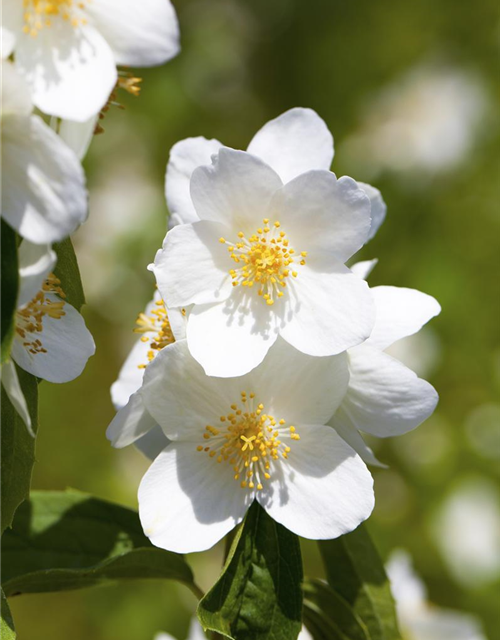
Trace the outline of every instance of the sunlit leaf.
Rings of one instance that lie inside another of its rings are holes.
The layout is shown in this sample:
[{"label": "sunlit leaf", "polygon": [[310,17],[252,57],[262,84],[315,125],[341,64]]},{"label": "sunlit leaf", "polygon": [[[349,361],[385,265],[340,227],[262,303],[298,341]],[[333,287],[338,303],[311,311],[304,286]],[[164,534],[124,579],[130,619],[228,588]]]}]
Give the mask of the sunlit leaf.
[{"label": "sunlit leaf", "polygon": [[272,520],[255,501],[236,535],[222,573],[218,581],[201,601],[198,608],[198,616],[203,626],[236,640],[294,640],[300,631],[302,612],[302,565],[299,542],[297,536]]},{"label": "sunlit leaf", "polygon": [[1,363],[5,362],[8,358],[12,341],[14,335],[16,306],[18,294],[18,266],[16,233],[1,219],[1,257],[0,261],[1,269]]},{"label": "sunlit leaf", "polygon": [[33,491],[30,501],[24,503],[18,510],[11,530],[6,531],[3,538],[3,558],[2,571],[3,587],[7,596],[20,593],[32,593],[78,589],[113,580],[149,578],[178,580],[196,592],[192,571],[182,556],[153,547],[143,533],[137,513],[127,508],[76,491],[58,492]]},{"label": "sunlit leaf", "polygon": [[379,555],[366,529],[361,525],[355,531],[334,540],[320,541],[319,546],[324,563],[328,582],[331,588],[350,605],[358,618],[364,624],[370,640],[401,640],[396,618],[395,608],[389,582]]},{"label": "sunlit leaf", "polygon": [[[2,385],[1,394],[1,525],[2,531],[11,525],[16,509],[29,495],[32,471],[35,460],[35,440],[29,433],[23,421],[11,403]],[[38,396],[37,379],[17,366],[18,377],[25,397],[32,422],[32,428],[36,432],[38,419],[37,414]]]},{"label": "sunlit leaf", "polygon": [[8,603],[3,590],[0,590],[1,604],[0,634],[1,640],[15,640],[16,636],[14,625],[12,617]]},{"label": "sunlit leaf", "polygon": [[85,297],[76,255],[70,238],[69,237],[61,242],[52,245],[57,255],[57,262],[54,273],[61,281],[61,286],[66,296],[65,300],[79,311],[85,302]]}]

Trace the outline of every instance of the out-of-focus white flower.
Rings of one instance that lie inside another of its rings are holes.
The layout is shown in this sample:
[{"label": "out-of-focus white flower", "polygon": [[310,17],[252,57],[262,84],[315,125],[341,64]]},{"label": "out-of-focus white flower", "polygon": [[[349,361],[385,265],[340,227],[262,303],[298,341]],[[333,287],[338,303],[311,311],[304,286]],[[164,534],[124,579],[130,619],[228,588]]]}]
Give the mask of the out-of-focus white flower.
[{"label": "out-of-focus white flower", "polygon": [[183,309],[167,309],[157,290],[153,299],[138,317],[135,332],[141,334],[141,338],[136,342],[120,371],[118,378],[111,388],[112,401],[118,412],[108,427],[106,434],[114,447],[121,448],[134,443],[144,454],[153,459],[169,442],[155,420],[146,410],[141,396],[138,392],[141,386],[146,368],[160,350],[169,348],[177,340],[184,340],[187,310]]},{"label": "out-of-focus white flower", "polygon": [[[348,350],[348,357],[350,376],[348,389],[346,395],[329,424],[350,444],[367,463],[379,464],[370,448],[365,443],[359,431],[379,437],[387,437],[401,435],[415,428],[430,416],[436,407],[438,396],[433,387],[400,362],[384,351],[403,337],[415,334],[423,325],[440,312],[440,306],[434,298],[416,290],[396,287],[378,286],[370,289],[376,308],[376,322],[369,339],[361,345]],[[372,266],[371,262],[356,266],[354,271],[365,278]]]},{"label": "out-of-focus white flower", "polygon": [[425,586],[413,570],[409,555],[401,550],[396,550],[390,557],[386,569],[391,582],[391,586],[396,605],[400,625],[404,640],[487,640],[481,631],[479,622],[473,616],[450,610],[440,609],[429,604],[426,599],[427,595]]},{"label": "out-of-focus white flower", "polygon": [[69,235],[85,220],[87,213],[87,198],[84,175],[78,159],[72,151],[40,117],[32,114],[33,107],[30,99],[28,87],[9,62],[3,62],[2,67],[2,103],[1,126],[2,148],[1,152],[2,172],[1,215],[20,235],[34,243],[46,244],[58,241]]},{"label": "out-of-focus white flower", "polygon": [[2,56],[14,53],[16,67],[29,84],[35,105],[45,113],[83,122],[98,112],[105,104],[117,80],[116,65],[148,67],[161,64],[176,55],[179,50],[179,31],[175,12],[169,0],[143,0],[139,5],[133,0],[83,0],[76,2],[69,0],[5,0],[3,4],[2,29]]},{"label": "out-of-focus white flower", "polygon": [[[11,352],[11,359],[23,369],[35,376],[51,382],[61,383],[70,381],[79,376],[83,370],[89,357],[95,353],[95,345],[82,317],[76,309],[64,300],[65,296],[59,281],[52,273],[56,262],[56,256],[49,246],[36,245],[24,240],[19,249],[20,283],[14,335]],[[31,431],[31,422],[15,371],[11,362],[7,368],[7,376],[4,369],[2,382],[9,397]]]},{"label": "out-of-focus white flower", "polygon": [[[206,640],[206,637],[202,630],[201,626],[197,620],[198,619],[193,618],[189,629],[188,636],[186,640]],[[298,640],[313,640],[312,637],[305,627],[303,627],[297,639]],[[154,640],[176,640],[174,637],[167,633],[162,632],[155,636]]]},{"label": "out-of-focus white flower", "polygon": [[147,367],[140,393],[147,408],[171,442],[156,458],[142,480],[139,490],[139,513],[145,533],[156,546],[179,552],[200,551],[211,547],[242,520],[252,501],[257,500],[273,519],[299,535],[315,539],[336,537],[353,529],[370,514],[373,507],[372,478],[361,459],[326,423],[338,406],[346,390],[348,377],[346,355],[317,358],[303,354],[279,338],[270,350],[265,360],[253,372],[237,378],[208,377],[190,354],[186,341],[175,342],[170,348],[161,350]]},{"label": "out-of-focus white flower", "polygon": [[[187,141],[170,162],[170,177],[173,181],[169,198],[173,213],[185,221],[196,213],[197,221],[176,226],[167,234],[163,247],[157,254],[153,268],[160,291],[169,307],[195,305],[188,319],[187,335],[190,351],[208,374],[224,377],[244,374],[259,364],[279,335],[301,352],[316,356],[333,355],[358,344],[368,337],[373,325],[373,307],[366,284],[343,264],[371,237],[371,200],[353,179],[345,177],[338,180],[329,168],[333,155],[332,137],[323,121],[310,109],[293,109],[267,124],[253,139],[246,152],[220,147],[218,142],[199,139]],[[214,149],[218,149],[211,166],[195,166]]]},{"label": "out-of-focus white flower", "polygon": [[500,574],[500,497],[497,486],[484,478],[469,478],[462,481],[440,507],[435,516],[432,529],[436,541],[451,573],[460,583],[474,587],[479,587],[497,580]]},{"label": "out-of-focus white flower", "polygon": [[487,102],[485,92],[478,78],[463,70],[445,66],[422,65],[414,69],[385,89],[367,107],[364,121],[359,132],[346,141],[344,152],[373,175],[385,169],[400,174],[410,174],[415,177],[417,171],[427,175],[453,167],[465,157],[473,143],[485,114]]}]

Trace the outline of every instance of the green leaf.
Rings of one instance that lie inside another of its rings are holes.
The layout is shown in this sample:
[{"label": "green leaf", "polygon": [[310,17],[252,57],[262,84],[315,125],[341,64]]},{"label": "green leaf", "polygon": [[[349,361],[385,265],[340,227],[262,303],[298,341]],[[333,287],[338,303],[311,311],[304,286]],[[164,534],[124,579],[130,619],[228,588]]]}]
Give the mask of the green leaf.
[{"label": "green leaf", "polygon": [[14,625],[12,617],[8,603],[3,590],[0,590],[1,604],[0,634],[1,640],[15,640],[16,636]]},{"label": "green leaf", "polygon": [[1,269],[1,363],[5,362],[9,357],[15,326],[15,314],[17,306],[18,288],[18,282],[19,278],[18,271],[17,242],[16,234],[12,228],[7,225],[3,219],[1,221],[1,259],[0,263]]},{"label": "green leaf", "polygon": [[222,573],[218,581],[200,602],[197,613],[203,627],[220,633],[235,640],[296,640],[301,628],[302,608],[302,564],[298,537],[270,518],[258,503],[254,502],[236,535]]},{"label": "green leaf", "polygon": [[328,582],[331,588],[347,602],[364,625],[368,633],[369,640],[402,640],[398,628],[394,604],[389,582],[379,555],[366,529],[361,525],[355,531],[334,540],[322,541],[318,543],[324,563]]},{"label": "green leaf", "polygon": [[66,295],[65,300],[79,311],[85,302],[85,298],[79,269],[75,252],[70,237],[52,246],[57,255],[57,262],[54,273],[61,282],[61,287]]},{"label": "green leaf", "polygon": [[369,640],[370,636],[365,626],[354,610],[342,597],[323,582],[313,579],[308,579],[304,584],[304,620],[313,635],[314,640]]},{"label": "green leaf", "polygon": [[[32,471],[35,460],[35,440],[29,433],[23,421],[11,403],[2,385],[1,394],[1,527],[2,532],[11,525],[16,509],[29,495]],[[32,421],[32,428],[36,433],[38,420],[38,390],[36,378],[20,368],[16,367],[21,387],[24,394]]]},{"label": "green leaf", "polygon": [[83,588],[113,580],[146,578],[173,579],[185,584],[198,595],[191,570],[182,556],[153,547],[143,533],[137,513],[127,508],[75,491],[33,491],[30,501],[24,503],[18,510],[11,530],[6,531],[3,537],[3,558],[2,571],[3,587],[7,596],[22,593],[35,593]]}]

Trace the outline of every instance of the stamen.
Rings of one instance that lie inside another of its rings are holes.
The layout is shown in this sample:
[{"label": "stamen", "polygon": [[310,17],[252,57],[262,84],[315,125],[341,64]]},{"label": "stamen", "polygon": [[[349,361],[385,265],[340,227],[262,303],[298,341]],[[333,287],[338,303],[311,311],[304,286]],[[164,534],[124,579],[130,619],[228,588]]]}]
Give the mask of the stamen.
[{"label": "stamen", "polygon": [[271,478],[272,467],[288,458],[292,448],[283,441],[300,439],[294,426],[287,427],[284,419],[277,420],[271,415],[263,413],[264,404],[255,402],[255,393],[247,394],[244,390],[241,394],[242,409],[236,402],[230,405],[231,412],[219,417],[219,429],[207,424],[202,437],[204,441],[209,441],[210,446],[206,447],[200,444],[196,447],[199,452],[205,451],[219,463],[227,462],[230,466],[234,480],[240,480],[242,474],[245,479],[240,481],[240,487],[262,491],[266,480]]},{"label": "stamen", "polygon": [[87,19],[84,12],[86,5],[92,0],[80,0],[77,2],[74,0],[23,0],[23,22],[24,20],[23,33],[35,38],[42,29],[51,27],[53,20],[58,18],[70,23],[75,28],[87,24]]},{"label": "stamen", "polygon": [[[154,307],[147,316],[145,313],[140,313],[136,321],[136,327],[133,332],[145,334],[141,338],[141,342],[150,342],[147,354],[148,362],[152,361],[158,352],[166,346],[175,342],[175,338],[173,334],[165,305],[163,300],[157,300]],[[143,369],[146,367],[147,363],[138,365],[138,368]]]}]

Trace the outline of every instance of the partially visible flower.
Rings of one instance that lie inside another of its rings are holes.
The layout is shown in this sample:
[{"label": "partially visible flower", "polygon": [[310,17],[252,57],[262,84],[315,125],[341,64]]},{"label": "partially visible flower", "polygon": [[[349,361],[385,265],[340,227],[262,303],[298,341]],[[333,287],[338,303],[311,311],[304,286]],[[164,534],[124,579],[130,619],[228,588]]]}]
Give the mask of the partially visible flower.
[{"label": "partially visible flower", "polygon": [[344,264],[368,239],[372,233],[370,199],[353,179],[346,177],[338,179],[328,170],[333,153],[332,138],[323,121],[311,110],[294,109],[264,127],[249,145],[249,153],[222,147],[212,159],[212,166],[199,166],[190,177],[191,205],[186,204],[185,181],[178,181],[180,204],[177,213],[187,215],[193,206],[200,220],[174,227],[167,235],[162,249],[157,254],[153,268],[160,292],[170,308],[195,304],[188,320],[187,335],[190,351],[209,375],[227,377],[244,374],[259,364],[279,335],[303,353],[316,356],[334,355],[363,342],[369,335],[374,321],[373,306],[366,283],[354,276]]},{"label": "partially visible flower", "polygon": [[391,556],[386,567],[396,605],[400,625],[404,640],[486,640],[475,617],[461,612],[438,608],[428,603],[426,589],[424,584],[413,570],[410,557],[407,553],[401,550],[396,550]]},{"label": "partially visible flower", "polygon": [[118,378],[111,388],[111,397],[117,413],[107,430],[106,435],[114,447],[121,448],[133,443],[148,457],[153,458],[169,443],[156,421],[145,409],[141,396],[138,392],[141,386],[146,367],[160,350],[167,349],[177,340],[185,340],[186,309],[173,309],[167,310],[160,294],[156,291],[153,299],[147,306],[144,313],[140,313],[137,320],[135,332],[141,334],[140,339],[136,342],[121,369]]},{"label": "partially visible flower", "polygon": [[372,479],[362,460],[326,423],[341,402],[348,383],[346,354],[322,358],[306,356],[278,338],[262,364],[248,374],[235,378],[208,377],[190,354],[186,341],[175,342],[169,349],[163,349],[147,367],[140,393],[147,409],[171,441],[156,458],[142,480],[139,490],[139,512],[144,531],[155,545],[176,552],[200,551],[211,547],[242,520],[251,503],[256,499],[273,519],[299,535],[314,539],[334,538],[356,528],[371,512],[374,502]]},{"label": "partially visible flower", "polygon": [[[89,357],[95,353],[94,341],[84,322],[83,318],[74,307],[65,301],[65,295],[60,282],[53,273],[56,261],[56,256],[49,246],[36,245],[24,240],[19,249],[20,283],[14,335],[11,351],[11,358],[16,364],[29,373],[50,382],[61,383],[72,380],[81,374]],[[14,368],[11,363],[7,369],[7,376],[3,375],[4,388],[29,429],[31,425],[25,402],[19,396],[20,388]]]},{"label": "partially visible flower", "polygon": [[[400,339],[415,333],[427,322],[440,312],[440,306],[434,298],[417,290],[379,285],[370,289],[375,303],[376,311],[375,325],[369,339],[361,345],[348,350],[348,357],[350,376],[347,392],[338,409],[329,423],[358,453],[368,463],[379,464],[370,448],[365,444],[360,431],[379,437],[387,437],[401,435],[415,428],[430,416],[436,407],[438,396],[433,387],[400,362],[384,352],[388,347]],[[354,266],[355,272],[362,277],[367,275],[374,263],[368,262]]]},{"label": "partially visible flower", "polygon": [[176,14],[169,0],[143,0],[139,5],[133,0],[83,0],[76,2],[69,0],[4,0],[2,21],[3,57],[14,52],[16,67],[30,86],[35,105],[45,113],[83,122],[96,114],[105,104],[117,80],[116,65],[147,67],[162,64],[176,55],[179,50],[179,32]]},{"label": "partially visible flower", "polygon": [[87,218],[87,196],[83,171],[76,156],[50,127],[46,125],[40,117],[31,114],[33,109],[27,86],[9,62],[3,62],[2,67],[2,78],[3,84],[1,125],[2,147],[1,155],[2,171],[1,216],[22,236],[33,243],[46,244],[58,241],[69,235]]},{"label": "partially visible flower", "polygon": [[[195,617],[191,622],[188,634],[187,640],[206,640],[206,637],[202,630],[201,626]],[[305,627],[303,627],[297,639],[298,640],[313,640],[311,636]],[[157,634],[153,640],[176,640],[174,637],[167,633],[162,632]]]}]

